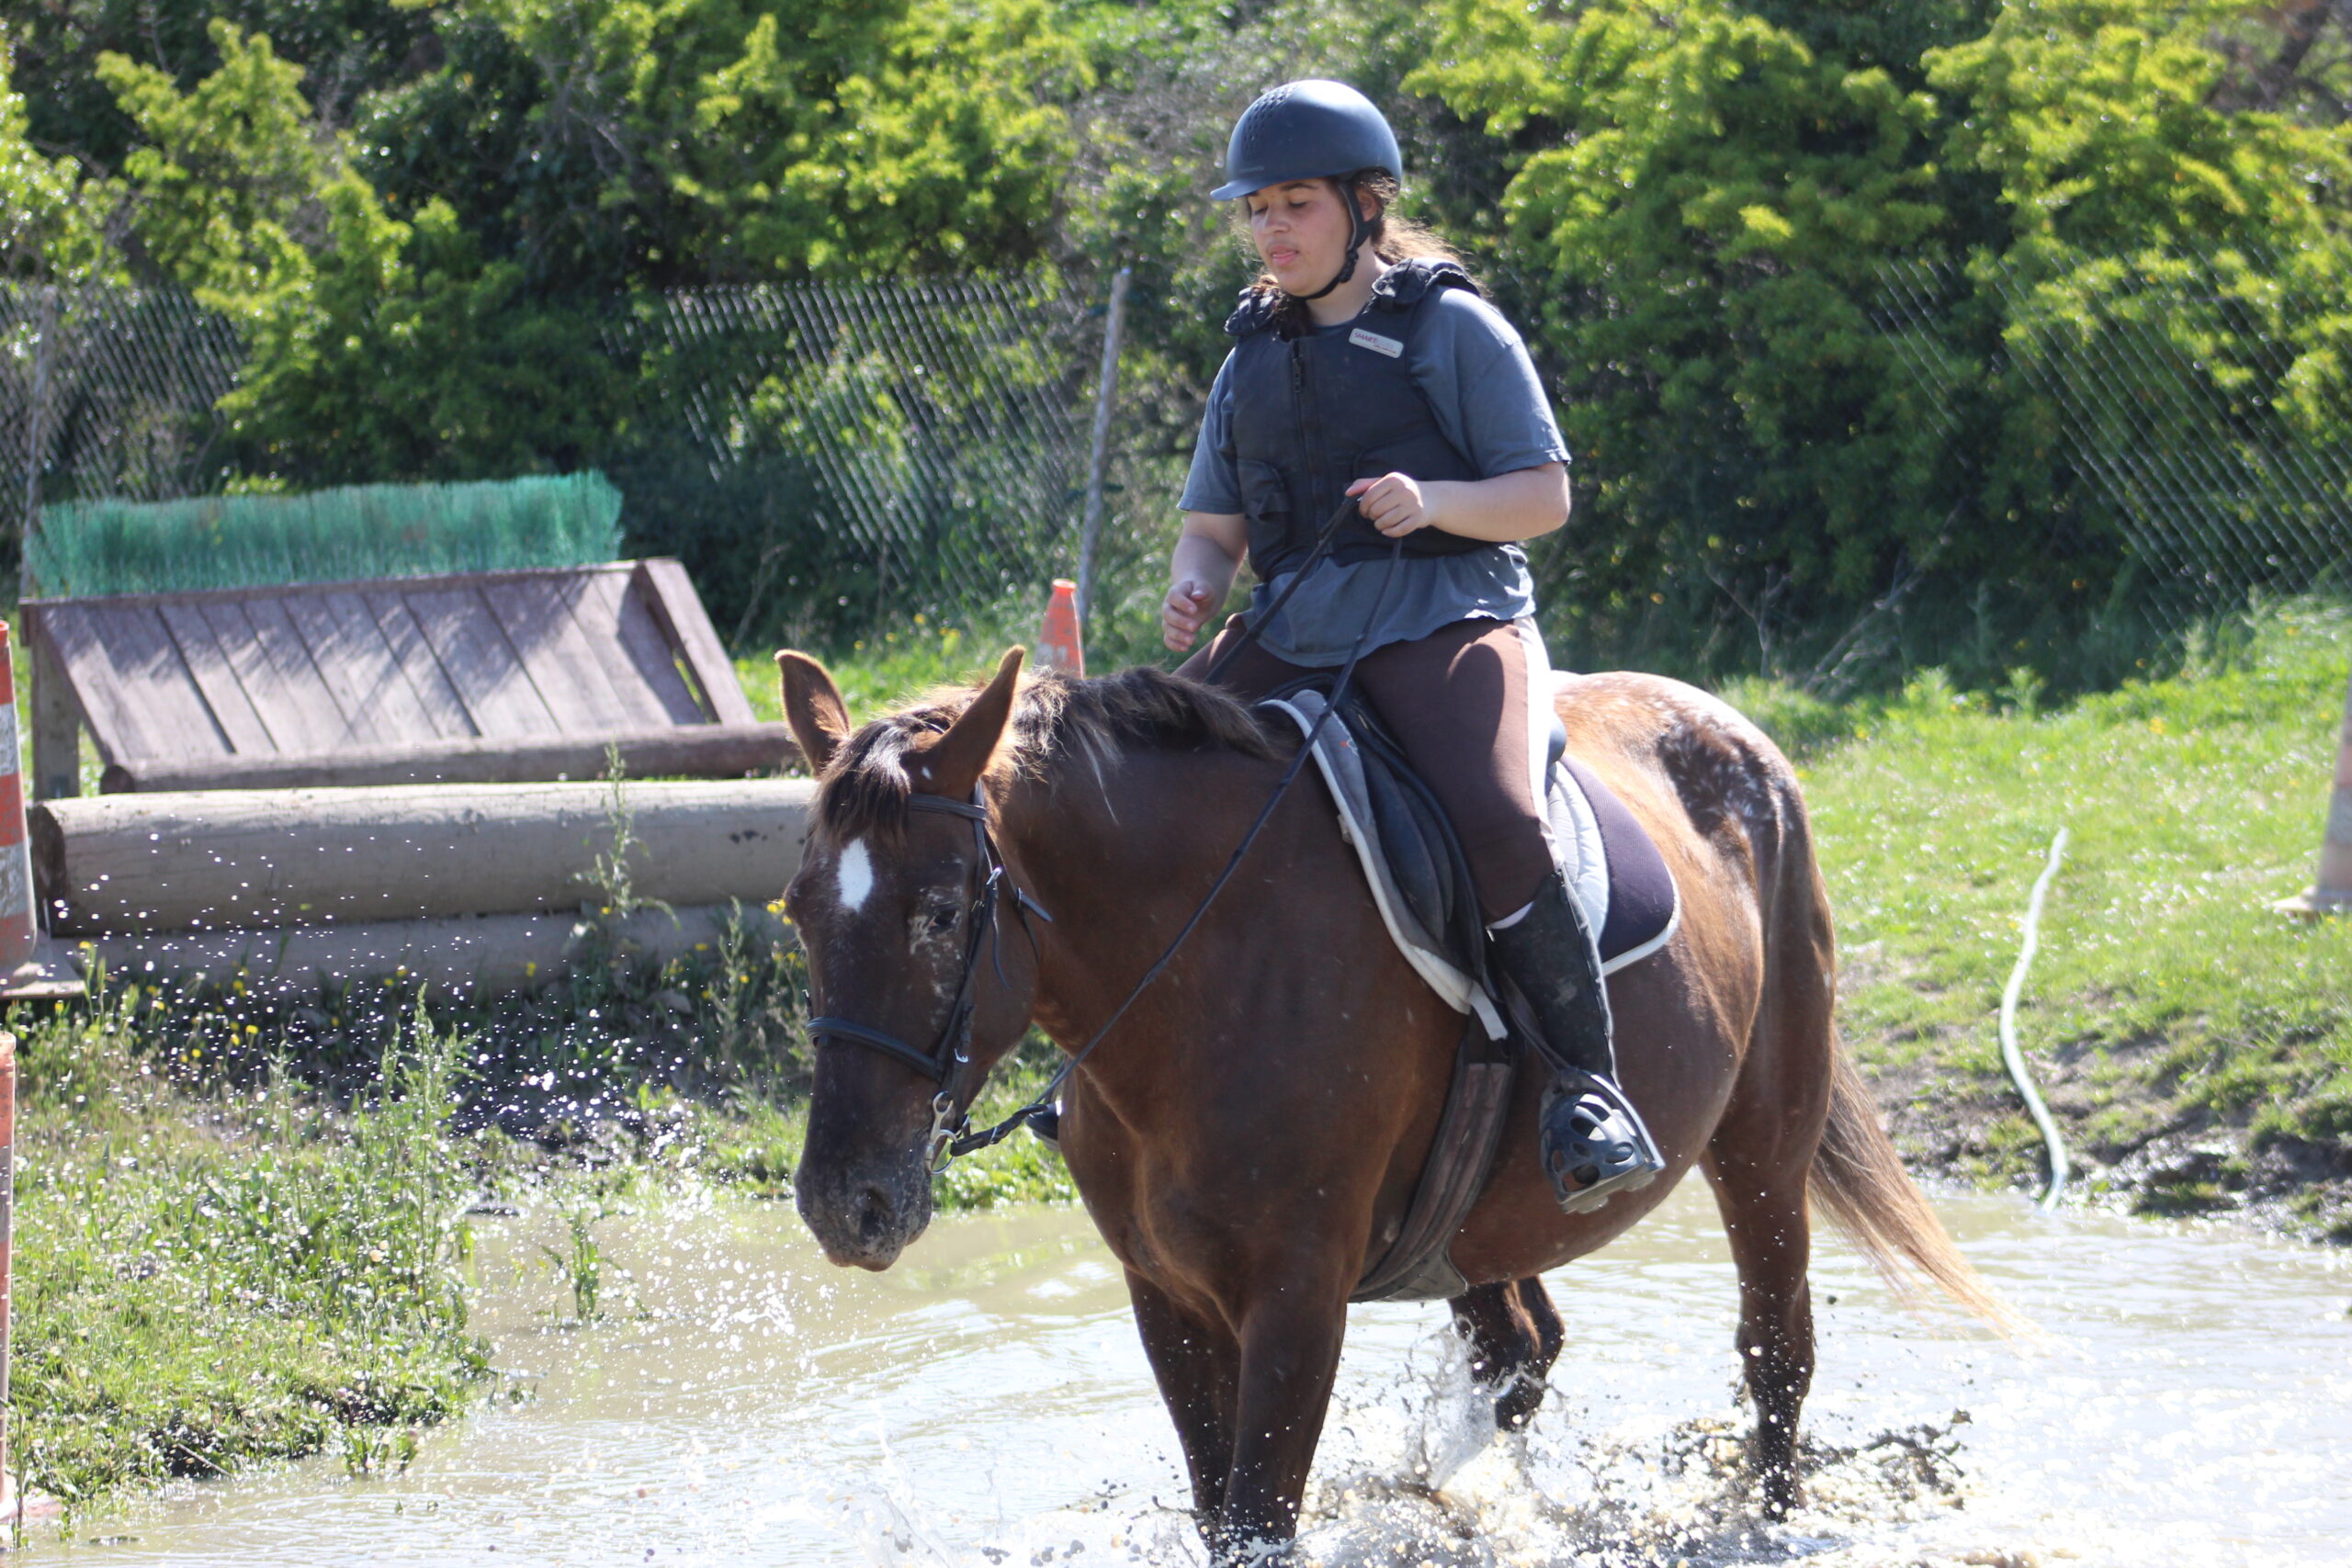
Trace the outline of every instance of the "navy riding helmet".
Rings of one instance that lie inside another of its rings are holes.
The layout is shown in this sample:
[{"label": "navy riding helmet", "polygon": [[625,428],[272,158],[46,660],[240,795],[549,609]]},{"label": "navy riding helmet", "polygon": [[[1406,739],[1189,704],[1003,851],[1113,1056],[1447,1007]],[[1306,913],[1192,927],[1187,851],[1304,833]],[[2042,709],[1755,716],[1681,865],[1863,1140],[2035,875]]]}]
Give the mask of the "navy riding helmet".
[{"label": "navy riding helmet", "polygon": [[1211,193],[1214,199],[1227,200],[1289,181],[1329,177],[1340,180],[1352,224],[1345,262],[1329,284],[1306,299],[1319,298],[1351,278],[1367,231],[1351,176],[1377,168],[1402,183],[1402,158],[1395,133],[1377,107],[1354,87],[1331,80],[1304,79],[1279,85],[1260,96],[1244,111],[1231,133],[1225,164],[1226,182]]}]

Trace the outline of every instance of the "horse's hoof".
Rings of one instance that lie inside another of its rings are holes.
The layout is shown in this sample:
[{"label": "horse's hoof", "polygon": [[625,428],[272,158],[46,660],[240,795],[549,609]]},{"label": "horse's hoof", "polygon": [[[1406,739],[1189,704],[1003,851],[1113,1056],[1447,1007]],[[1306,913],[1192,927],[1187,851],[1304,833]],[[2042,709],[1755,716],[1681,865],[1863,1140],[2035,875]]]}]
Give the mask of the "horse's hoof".
[{"label": "horse's hoof", "polygon": [[1532,1422],[1540,1407],[1548,1386],[1544,1381],[1521,1371],[1513,1374],[1494,1394],[1494,1408],[1497,1429],[1504,1434],[1523,1431]]}]

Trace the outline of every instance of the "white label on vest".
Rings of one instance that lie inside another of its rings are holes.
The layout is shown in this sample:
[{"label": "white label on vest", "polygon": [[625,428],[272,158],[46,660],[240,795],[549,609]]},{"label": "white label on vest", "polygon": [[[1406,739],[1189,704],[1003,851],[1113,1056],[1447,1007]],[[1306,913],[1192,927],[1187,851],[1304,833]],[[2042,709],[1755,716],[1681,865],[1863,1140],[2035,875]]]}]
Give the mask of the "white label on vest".
[{"label": "white label on vest", "polygon": [[1361,327],[1351,332],[1348,340],[1351,344],[1370,349],[1392,358],[1400,357],[1404,345],[1402,341],[1382,336]]}]

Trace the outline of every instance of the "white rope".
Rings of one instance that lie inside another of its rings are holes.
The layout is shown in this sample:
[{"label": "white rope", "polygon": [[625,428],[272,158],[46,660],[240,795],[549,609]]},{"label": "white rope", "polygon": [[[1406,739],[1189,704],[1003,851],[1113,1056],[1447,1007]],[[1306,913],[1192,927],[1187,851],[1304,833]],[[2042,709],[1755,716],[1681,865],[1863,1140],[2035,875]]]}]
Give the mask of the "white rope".
[{"label": "white rope", "polygon": [[2030,1078],[2018,1043],[2015,1026],[2016,1009],[2038,945],[2038,931],[2045,898],[2061,863],[2068,837],[2067,829],[2062,826],[2052,841],[2046,863],[2032,888],[2023,929],[2023,944],[2004,992],[1999,1017],[1999,1032],[2005,1063],[2043,1138],[2048,1152],[2050,1181],[2038,1205],[2046,1211],[2055,1207],[2070,1175],[2070,1166],[2059,1129]]}]

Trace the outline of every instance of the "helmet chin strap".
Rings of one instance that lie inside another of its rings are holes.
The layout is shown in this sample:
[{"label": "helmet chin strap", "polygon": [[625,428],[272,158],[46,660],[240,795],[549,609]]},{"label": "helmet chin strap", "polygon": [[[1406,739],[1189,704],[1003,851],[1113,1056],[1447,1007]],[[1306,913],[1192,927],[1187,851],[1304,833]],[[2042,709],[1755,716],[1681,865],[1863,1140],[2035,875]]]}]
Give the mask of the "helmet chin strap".
[{"label": "helmet chin strap", "polygon": [[1311,293],[1292,295],[1293,299],[1306,302],[1324,298],[1351,278],[1357,266],[1360,250],[1369,235],[1369,224],[1363,215],[1356,184],[1352,177],[1337,182],[1351,220],[1350,241],[1344,261],[1332,278],[1322,288]]}]

